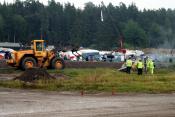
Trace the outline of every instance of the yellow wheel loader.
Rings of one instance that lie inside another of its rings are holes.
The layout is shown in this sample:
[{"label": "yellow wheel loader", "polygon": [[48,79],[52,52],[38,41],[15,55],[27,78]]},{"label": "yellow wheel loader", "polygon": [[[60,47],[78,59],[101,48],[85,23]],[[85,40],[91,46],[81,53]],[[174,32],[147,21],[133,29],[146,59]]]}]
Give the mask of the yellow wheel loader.
[{"label": "yellow wheel loader", "polygon": [[12,52],[11,55],[7,61],[7,64],[11,66],[20,68],[24,70],[29,68],[38,67],[45,68],[60,69],[64,69],[65,65],[64,60],[56,56],[56,54],[52,49],[51,51],[47,50],[46,49],[46,44],[44,40],[33,40],[31,43],[31,49],[29,50],[21,50]]}]

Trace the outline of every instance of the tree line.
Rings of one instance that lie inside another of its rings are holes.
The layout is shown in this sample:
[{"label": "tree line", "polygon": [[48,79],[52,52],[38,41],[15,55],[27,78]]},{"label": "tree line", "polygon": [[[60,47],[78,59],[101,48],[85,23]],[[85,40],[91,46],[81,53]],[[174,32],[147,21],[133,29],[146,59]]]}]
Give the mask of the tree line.
[{"label": "tree line", "polygon": [[168,43],[168,47],[174,47],[175,25],[175,10],[171,9],[166,9],[162,8],[155,10],[139,10],[135,4],[131,4],[127,6],[123,3],[121,3],[117,6],[110,4],[106,6],[99,5],[97,6],[90,2],[86,3],[84,9],[77,8],[72,4],[68,3],[62,4],[53,0],[48,1],[48,5],[45,5],[35,0],[29,0],[23,1],[17,0],[13,3],[8,4],[4,2],[0,4],[0,41],[3,42],[9,41],[10,42],[14,42],[27,43],[34,39],[38,39],[42,38],[48,41],[48,43],[60,47],[64,47],[72,45],[87,47],[98,49],[108,50],[118,48],[121,35],[122,34],[123,39],[124,43],[124,47],[131,48],[159,47]]}]

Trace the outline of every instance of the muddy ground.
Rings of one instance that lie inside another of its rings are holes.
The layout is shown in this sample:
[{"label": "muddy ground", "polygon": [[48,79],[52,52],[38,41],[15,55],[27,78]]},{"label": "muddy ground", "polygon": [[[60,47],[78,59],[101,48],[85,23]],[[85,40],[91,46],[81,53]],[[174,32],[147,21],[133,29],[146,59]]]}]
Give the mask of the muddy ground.
[{"label": "muddy ground", "polygon": [[11,80],[15,78],[16,77],[21,75],[21,73],[9,73],[11,74],[4,73],[0,73],[0,80]]},{"label": "muddy ground", "polygon": [[109,94],[101,94],[87,95],[81,96],[79,92],[75,93],[65,92],[48,92],[28,90],[24,90],[10,89],[0,88],[0,117],[175,117],[175,94],[120,94],[116,94],[114,97]]},{"label": "muddy ground", "polygon": [[[92,61],[94,62],[90,61],[65,61],[65,64],[66,68],[100,68],[98,67],[103,68],[114,68],[118,69],[122,66],[123,62],[118,63],[116,62],[98,62]],[[11,67],[7,65],[5,60],[0,60],[0,68],[9,68]]]},{"label": "muddy ground", "polygon": [[[0,81],[4,81],[16,79],[19,79],[19,77],[23,77],[24,76],[24,72],[20,71],[21,72],[18,72],[14,73],[16,72],[12,73],[8,73],[10,74],[4,73],[0,73]],[[62,74],[52,73],[50,75],[58,79],[61,78],[65,78],[66,80],[66,76]],[[31,80],[31,78],[26,78],[27,80],[25,81]],[[21,80],[24,81],[26,80]],[[32,73],[32,75],[33,75],[33,74]],[[24,79],[25,79],[25,78],[24,77]]]},{"label": "muddy ground", "polygon": [[89,62],[82,61],[76,62],[78,61],[65,61],[66,68],[114,68],[118,69],[121,68],[121,67],[123,63],[124,62],[119,63],[115,62],[95,62],[87,61]]}]

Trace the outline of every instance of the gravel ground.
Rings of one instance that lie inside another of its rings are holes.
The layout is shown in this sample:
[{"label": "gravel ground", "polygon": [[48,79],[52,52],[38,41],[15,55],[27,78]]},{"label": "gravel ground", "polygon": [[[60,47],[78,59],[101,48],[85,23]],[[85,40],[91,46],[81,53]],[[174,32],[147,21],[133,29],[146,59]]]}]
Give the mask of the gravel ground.
[{"label": "gravel ground", "polygon": [[81,96],[79,92],[71,93],[73,92],[50,92],[44,91],[22,90],[12,89],[0,88],[0,117],[175,117],[175,94],[116,94],[114,97],[109,94],[99,94],[87,95]]}]

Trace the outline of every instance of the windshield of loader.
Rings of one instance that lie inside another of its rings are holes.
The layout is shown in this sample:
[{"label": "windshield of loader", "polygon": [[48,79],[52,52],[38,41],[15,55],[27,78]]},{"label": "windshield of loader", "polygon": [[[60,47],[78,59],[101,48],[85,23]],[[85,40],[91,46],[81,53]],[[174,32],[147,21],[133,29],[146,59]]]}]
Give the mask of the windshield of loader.
[{"label": "windshield of loader", "polygon": [[36,42],[36,51],[42,51],[43,50],[42,47],[42,42]]}]

